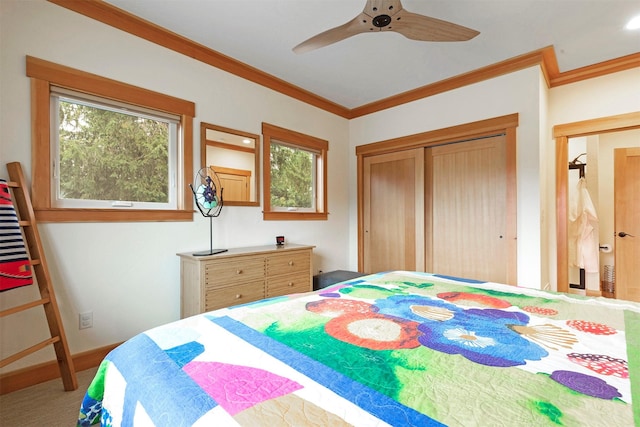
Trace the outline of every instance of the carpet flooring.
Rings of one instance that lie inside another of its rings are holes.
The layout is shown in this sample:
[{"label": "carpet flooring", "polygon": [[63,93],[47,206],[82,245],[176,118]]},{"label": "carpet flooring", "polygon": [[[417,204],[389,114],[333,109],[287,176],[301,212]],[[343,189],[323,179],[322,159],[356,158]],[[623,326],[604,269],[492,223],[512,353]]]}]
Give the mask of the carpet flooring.
[{"label": "carpet flooring", "polygon": [[0,427],[26,427],[37,426],[60,427],[72,427],[76,424],[81,402],[88,387],[98,368],[95,368],[77,372],[78,389],[66,392],[60,378],[0,396]]}]

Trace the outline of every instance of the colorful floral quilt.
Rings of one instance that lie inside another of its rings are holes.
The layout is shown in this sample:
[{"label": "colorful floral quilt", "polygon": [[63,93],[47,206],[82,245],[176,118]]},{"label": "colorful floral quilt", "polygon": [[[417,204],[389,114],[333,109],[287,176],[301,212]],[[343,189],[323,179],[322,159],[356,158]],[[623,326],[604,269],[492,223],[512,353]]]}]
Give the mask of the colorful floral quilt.
[{"label": "colorful floral quilt", "polygon": [[388,272],[361,277],[314,292],[271,299],[197,315],[144,332],[116,348],[104,360],[82,403],[78,425],[131,426],[438,426],[640,426],[640,304],[599,298],[588,298],[414,272]]}]

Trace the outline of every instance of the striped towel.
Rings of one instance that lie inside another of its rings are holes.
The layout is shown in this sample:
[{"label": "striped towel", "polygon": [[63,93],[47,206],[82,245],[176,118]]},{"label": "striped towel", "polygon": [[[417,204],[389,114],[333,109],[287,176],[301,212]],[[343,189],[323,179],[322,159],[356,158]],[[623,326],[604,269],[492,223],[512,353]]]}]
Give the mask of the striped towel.
[{"label": "striped towel", "polygon": [[12,202],[8,186],[5,180],[0,179],[0,292],[15,288],[32,284],[33,280],[29,258],[25,246],[15,209]]}]

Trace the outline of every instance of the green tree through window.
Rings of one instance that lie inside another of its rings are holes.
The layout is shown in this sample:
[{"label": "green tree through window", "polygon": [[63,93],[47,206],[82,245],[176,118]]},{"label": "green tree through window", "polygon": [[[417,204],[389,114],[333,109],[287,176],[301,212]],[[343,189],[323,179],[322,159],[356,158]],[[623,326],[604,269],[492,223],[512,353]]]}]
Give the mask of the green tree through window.
[{"label": "green tree through window", "polygon": [[263,219],[268,220],[327,220],[328,215],[327,206],[327,160],[329,145],[328,141],[288,129],[269,124],[263,122],[262,127],[263,139],[262,144],[263,152],[264,202]]},{"label": "green tree through window", "polygon": [[271,207],[277,207],[314,208],[313,179],[315,175],[313,170],[314,164],[314,153],[300,149],[292,148],[282,144],[272,143],[270,155],[271,165]]},{"label": "green tree through window", "polygon": [[60,197],[66,199],[103,200],[168,203],[169,172],[169,123],[136,115],[122,113],[60,99],[59,106],[59,151]]}]

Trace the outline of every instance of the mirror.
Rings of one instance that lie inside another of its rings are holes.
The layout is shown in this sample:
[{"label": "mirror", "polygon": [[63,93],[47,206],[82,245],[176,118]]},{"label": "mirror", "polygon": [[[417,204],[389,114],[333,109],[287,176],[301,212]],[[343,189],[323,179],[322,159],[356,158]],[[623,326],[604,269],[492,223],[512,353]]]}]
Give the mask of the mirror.
[{"label": "mirror", "polygon": [[212,167],[218,175],[222,184],[224,205],[233,206],[260,206],[259,179],[260,175],[259,166],[259,135],[249,133],[202,122],[201,127],[201,167]]}]

